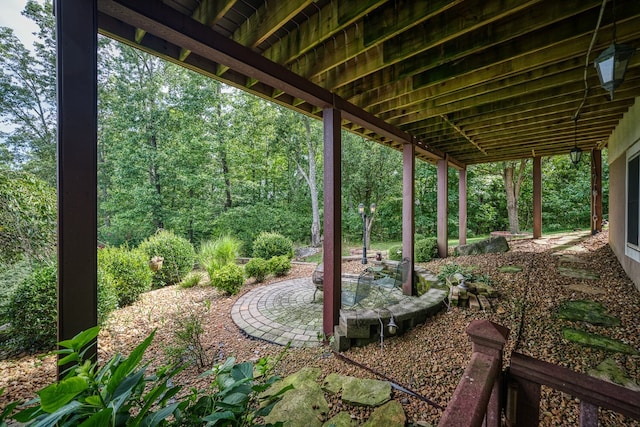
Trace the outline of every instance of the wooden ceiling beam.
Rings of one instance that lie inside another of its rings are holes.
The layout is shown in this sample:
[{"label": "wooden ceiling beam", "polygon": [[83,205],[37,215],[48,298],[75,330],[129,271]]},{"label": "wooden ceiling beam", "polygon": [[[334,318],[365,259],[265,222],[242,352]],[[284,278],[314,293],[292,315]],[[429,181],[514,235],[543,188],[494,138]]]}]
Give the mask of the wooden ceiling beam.
[{"label": "wooden ceiling beam", "polygon": [[316,49],[324,42],[345,45],[347,41],[344,31],[353,24],[369,14],[376,14],[378,9],[387,0],[368,0],[362,1],[330,2],[289,33],[264,51],[263,56],[277,63],[284,65],[293,65],[300,58]]},{"label": "wooden ceiling beam", "polygon": [[[280,3],[279,7],[269,8],[267,3],[263,4],[254,14],[250,16],[235,30],[231,40],[249,48],[253,49],[262,43],[303,10],[313,1],[311,0],[289,0]],[[227,66],[220,66],[218,73],[219,77],[228,70]]]},{"label": "wooden ceiling beam", "polygon": [[[192,18],[206,26],[213,27],[235,4],[239,0],[201,0],[191,16]],[[184,61],[191,51],[183,48],[180,53],[179,58],[180,61]]]},{"label": "wooden ceiling beam", "polygon": [[[383,9],[387,12],[386,21],[403,23],[394,27],[403,32],[396,35],[389,31],[383,31],[384,35],[370,36],[379,28],[363,26],[365,34],[361,36],[353,25],[349,30],[352,34],[344,40],[345,45],[334,48],[335,43],[325,43],[314,56],[311,61],[304,62],[302,67],[292,67],[293,71],[327,87],[333,89],[347,83],[351,73],[354,79],[401,61],[406,58],[439,45],[454,38],[490,23],[518,10],[533,4],[541,0],[510,0],[508,6],[481,0],[469,0],[461,4],[473,10],[473,16],[460,10],[456,2],[414,2],[406,7],[399,7],[393,2]],[[343,82],[326,84],[321,78],[324,73],[338,76]]]},{"label": "wooden ceiling beam", "polygon": [[[380,102],[388,102],[410,90],[421,91],[407,102],[413,102],[420,98],[428,98],[446,93],[464,89],[479,84],[486,83],[536,69],[573,58],[580,58],[579,63],[584,64],[584,56],[591,40],[593,28],[587,30],[586,25],[579,28],[582,32],[565,39],[568,30],[556,35],[551,44],[547,35],[534,44],[525,42],[518,48],[519,38],[509,43],[504,50],[502,45],[495,49],[475,54],[469,54],[464,61],[443,64],[436,62],[431,64],[436,66],[421,73],[420,82],[416,82],[414,77],[403,78],[396,66],[391,66],[337,90],[339,95],[360,105],[369,105]],[[618,38],[625,39],[638,37],[640,26],[640,20],[638,18],[618,23]],[[594,53],[604,49],[610,42],[609,34],[602,34],[608,30],[603,29],[600,33],[599,39],[594,49]],[[398,109],[408,101],[397,102]],[[426,63],[427,59],[419,58]]]}]

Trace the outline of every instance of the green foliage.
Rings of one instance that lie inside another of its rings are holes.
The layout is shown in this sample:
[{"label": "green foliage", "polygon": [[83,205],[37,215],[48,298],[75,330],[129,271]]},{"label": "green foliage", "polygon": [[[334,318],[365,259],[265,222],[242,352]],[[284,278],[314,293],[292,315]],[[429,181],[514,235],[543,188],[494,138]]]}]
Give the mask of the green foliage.
[{"label": "green foliage", "polygon": [[30,174],[3,170],[0,173],[0,263],[13,263],[24,257],[28,260],[43,261],[51,257],[55,250],[56,228],[56,196],[55,189],[46,182]]},{"label": "green foliage", "polygon": [[139,248],[146,254],[149,260],[155,256],[159,256],[163,258],[162,268],[153,273],[153,286],[160,286],[172,285],[178,283],[192,270],[195,259],[195,252],[193,247],[190,242],[183,238],[176,235],[171,231],[165,230],[159,230],[156,234],[150,237],[140,244]]},{"label": "green foliage", "polygon": [[389,248],[388,253],[388,258],[391,260],[398,261],[402,261],[402,245],[394,245]]},{"label": "green foliage", "polygon": [[111,280],[114,284],[119,306],[123,307],[137,301],[141,294],[150,290],[153,272],[149,268],[147,255],[141,249],[130,249],[126,247],[106,247],[98,250],[98,268],[103,271],[103,275],[110,276],[104,280]]},{"label": "green foliage", "polygon": [[244,272],[243,268],[234,264],[228,264],[217,270],[210,276],[211,285],[216,288],[221,290],[229,294],[234,295],[240,290],[244,283]]},{"label": "green foliage", "polygon": [[116,282],[111,274],[99,268],[97,272],[98,296],[98,324],[103,324],[107,319],[109,314],[113,311],[118,308],[118,295]]},{"label": "green foliage", "polygon": [[294,254],[292,241],[278,233],[270,232],[261,232],[253,242],[253,256],[258,258],[269,259],[278,256],[286,256],[290,259]]},{"label": "green foliage", "polygon": [[427,262],[436,257],[437,257],[437,239],[432,237],[431,238],[427,238],[416,240],[414,244],[414,254],[416,262]]},{"label": "green foliage", "polygon": [[[276,365],[270,366],[270,361],[264,358],[259,360],[255,366],[249,362],[235,364],[235,358],[231,357],[222,364],[216,366],[205,374],[214,376],[213,388],[217,391],[213,394],[204,394],[194,391],[190,397],[188,406],[177,419],[180,425],[193,426],[198,426],[205,422],[209,425],[230,426],[262,426],[258,422],[260,418],[268,415],[284,393],[292,389],[292,385],[287,386],[265,399],[258,400],[260,396],[280,379],[274,375],[264,380]],[[271,425],[277,427],[284,426],[282,421]],[[282,357],[283,352],[276,362]]]},{"label": "green foliage", "polygon": [[197,286],[203,278],[204,274],[200,271],[196,271],[194,270],[186,275],[184,279],[180,282],[180,287],[187,288],[191,288]]},{"label": "green foliage", "polygon": [[198,260],[201,266],[205,268],[210,275],[224,266],[230,264],[234,264],[239,254],[241,242],[234,238],[229,236],[224,236],[212,241],[207,241],[202,244],[198,256]]},{"label": "green foliage", "polygon": [[33,272],[23,281],[17,287],[11,298],[7,314],[10,319],[15,343],[18,347],[32,351],[51,348],[55,345],[57,326],[57,271],[54,264],[42,264],[34,267]]},{"label": "green foliage", "polygon": [[245,266],[245,272],[248,277],[254,277],[258,283],[262,283],[270,272],[270,265],[268,261],[262,258],[254,258],[249,260]]},{"label": "green foliage", "polygon": [[437,276],[440,281],[446,282],[448,278],[452,276],[457,273],[462,274],[465,278],[466,281],[472,281],[474,278],[473,272],[473,268],[469,267],[462,266],[458,264],[454,263],[446,263],[441,269]]},{"label": "green foliage", "polygon": [[7,310],[10,305],[10,301],[13,294],[18,285],[30,275],[33,267],[32,264],[23,259],[13,264],[0,264],[0,325],[10,322],[11,319],[8,315]]},{"label": "green foliage", "polygon": [[211,305],[209,300],[201,307],[191,308],[184,314],[177,318],[173,334],[174,338],[174,343],[167,348],[167,353],[172,360],[181,361],[187,360],[196,364],[197,367],[201,369],[209,366],[212,361],[210,356],[208,356],[203,343],[203,336],[204,330],[203,323]]},{"label": "green foliage", "polygon": [[[9,403],[0,414],[0,425],[5,425],[6,420],[37,426],[146,426],[150,427],[171,425],[190,426],[212,425],[227,426],[257,426],[260,418],[268,415],[283,393],[293,388],[289,385],[258,404],[258,397],[280,379],[274,376],[266,377],[275,367],[269,359],[260,359],[255,366],[249,362],[237,364],[233,358],[205,373],[213,376],[213,384],[205,390],[192,389],[190,394],[179,398],[181,386],[174,386],[172,380],[183,368],[178,365],[160,367],[152,374],[147,374],[147,364],[142,362],[144,354],[154,338],[155,330],[126,357],[119,354],[113,356],[103,366],[91,361],[88,352],[100,331],[98,326],[79,333],[71,339],[59,342],[60,366],[70,366],[64,371],[62,379],[43,388],[27,407],[14,415],[9,414],[18,406],[18,402]],[[283,352],[274,363],[281,359]],[[280,422],[274,426],[283,426]]]},{"label": "green foliage", "polygon": [[180,390],[180,386],[171,386],[171,380],[182,368],[166,367],[159,368],[152,376],[146,373],[147,365],[141,364],[143,355],[153,339],[155,332],[150,335],[126,357],[119,354],[114,356],[101,367],[97,362],[92,363],[87,354],[88,347],[97,337],[100,328],[95,327],[80,333],[73,338],[59,343],[62,349],[56,352],[63,356],[59,362],[60,366],[72,364],[65,372],[64,378],[40,390],[37,398],[32,401],[34,405],[16,414],[13,418],[22,423],[32,422],[36,425],[54,425],[67,426],[76,425],[97,426],[112,425],[151,426],[166,425],[166,419],[178,413],[179,409],[187,406],[186,402],[171,402]]},{"label": "green foliage", "polygon": [[288,205],[280,206],[271,206],[264,203],[256,203],[256,205],[235,207],[216,217],[213,223],[213,234],[230,234],[242,241],[242,253],[247,256],[256,256],[253,250],[253,242],[260,233],[264,231],[279,233],[294,241],[308,241],[309,237],[308,232],[311,222],[310,216],[306,213],[292,210]]},{"label": "green foliage", "polygon": [[271,258],[268,262],[270,271],[275,275],[279,277],[287,275],[291,268],[291,259],[285,255],[277,256]]}]

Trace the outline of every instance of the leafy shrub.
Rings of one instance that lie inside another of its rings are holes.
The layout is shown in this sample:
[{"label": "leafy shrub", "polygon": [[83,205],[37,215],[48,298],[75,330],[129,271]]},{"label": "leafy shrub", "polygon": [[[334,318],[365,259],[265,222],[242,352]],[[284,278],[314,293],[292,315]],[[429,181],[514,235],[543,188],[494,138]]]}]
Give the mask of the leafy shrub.
[{"label": "leafy shrub", "polygon": [[50,258],[55,252],[56,230],[56,189],[46,182],[28,173],[4,170],[0,174],[0,230],[0,262],[14,263],[24,257],[28,260],[33,261],[43,262]]},{"label": "leafy shrub", "polygon": [[103,324],[106,320],[111,312],[118,308],[118,298],[115,281],[111,275],[102,269],[98,269],[97,273],[98,291],[98,324]]},{"label": "leafy shrub", "polygon": [[197,368],[204,368],[210,366],[212,359],[207,353],[203,341],[203,337],[204,329],[203,324],[211,305],[208,299],[202,307],[195,307],[190,309],[176,319],[176,324],[173,333],[173,344],[167,347],[167,353],[170,358],[177,361],[188,360],[196,364]]},{"label": "leafy shrub", "polygon": [[262,258],[252,258],[245,266],[245,272],[248,277],[254,277],[258,283],[263,282],[270,271],[270,266],[269,262]]},{"label": "leafy shrub", "polygon": [[244,272],[243,268],[234,264],[228,264],[217,270],[210,276],[211,285],[218,289],[222,290],[229,294],[233,295],[237,293],[244,284]]},{"label": "leafy shrub", "polygon": [[[160,367],[151,375],[146,374],[147,364],[142,362],[145,351],[153,341],[154,331],[126,357],[116,354],[102,366],[88,358],[87,351],[98,335],[99,328],[95,327],[79,333],[71,339],[59,343],[61,356],[60,366],[70,364],[63,379],[47,386],[40,390],[27,408],[13,415],[20,402],[9,403],[0,414],[0,425],[14,425],[10,420],[31,425],[85,425],[89,426],[122,425],[150,426],[169,425],[168,420],[172,418],[172,425],[214,425],[237,426],[257,425],[260,418],[268,415],[273,407],[285,392],[292,389],[291,384],[267,396],[263,394],[280,379],[275,376],[267,377],[284,354],[285,349],[274,362],[267,358],[262,358],[255,364],[248,362],[236,364],[233,357],[204,374],[213,375],[213,383],[205,390],[192,389],[190,394],[180,398],[181,386],[172,386],[172,380],[183,368],[179,366]],[[275,422],[274,427],[283,427],[283,422]]]},{"label": "leafy shrub", "polygon": [[388,253],[388,258],[391,260],[398,261],[402,261],[402,246],[400,245],[394,245],[389,248]]},{"label": "leafy shrub", "polygon": [[270,259],[276,256],[286,256],[290,259],[294,254],[292,241],[278,233],[268,232],[261,232],[253,243],[253,256],[257,258]]},{"label": "leafy shrub", "polygon": [[98,250],[98,268],[111,277],[114,284],[119,306],[123,307],[132,303],[139,299],[141,294],[150,290],[153,273],[150,269],[148,263],[148,259],[145,253],[138,249],[130,249],[126,247],[106,247]]},{"label": "leafy shrub", "polygon": [[271,258],[268,262],[270,271],[274,274],[279,277],[284,276],[290,271],[291,267],[291,261],[289,257],[285,255],[277,256]]},{"label": "leafy shrub", "polygon": [[54,264],[36,266],[31,274],[19,284],[11,298],[7,313],[11,321],[15,342],[19,347],[31,350],[51,349],[56,342],[57,322],[57,270]]},{"label": "leafy shrub", "polygon": [[430,238],[426,238],[415,241],[414,246],[414,254],[416,262],[426,262],[432,259],[437,256],[437,239],[432,237]]},{"label": "leafy shrub", "polygon": [[472,267],[468,267],[462,266],[456,263],[448,263],[443,266],[437,276],[441,281],[446,282],[447,279],[457,273],[462,274],[465,278],[466,281],[472,281],[473,277]]},{"label": "leafy shrub", "polygon": [[194,287],[198,285],[202,279],[204,275],[202,272],[198,271],[193,271],[189,273],[185,277],[180,283],[180,287],[186,288],[190,288]]},{"label": "leafy shrub", "polygon": [[239,254],[241,243],[239,240],[229,236],[223,236],[216,240],[212,241],[207,241],[202,244],[198,256],[198,261],[207,271],[210,275],[215,271],[228,264],[234,264]]},{"label": "leafy shrub", "polygon": [[30,275],[32,271],[32,264],[23,258],[22,260],[10,265],[0,264],[0,325],[10,322],[11,318],[7,313],[13,293],[20,283]]},{"label": "leafy shrub", "polygon": [[192,270],[195,259],[195,252],[193,247],[189,241],[176,235],[172,232],[167,230],[159,230],[156,234],[150,237],[141,243],[139,247],[147,256],[147,261],[155,256],[159,256],[163,258],[162,268],[154,272],[153,277],[153,286],[163,286],[177,284]]}]

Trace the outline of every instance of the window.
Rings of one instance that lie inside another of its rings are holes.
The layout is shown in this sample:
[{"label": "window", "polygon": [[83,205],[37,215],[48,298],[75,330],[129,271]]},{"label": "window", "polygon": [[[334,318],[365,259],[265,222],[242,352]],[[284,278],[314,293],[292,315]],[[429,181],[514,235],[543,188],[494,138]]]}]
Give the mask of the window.
[{"label": "window", "polygon": [[627,152],[627,168],[626,191],[626,247],[625,251],[626,255],[640,262],[640,169],[640,142],[636,142]]}]

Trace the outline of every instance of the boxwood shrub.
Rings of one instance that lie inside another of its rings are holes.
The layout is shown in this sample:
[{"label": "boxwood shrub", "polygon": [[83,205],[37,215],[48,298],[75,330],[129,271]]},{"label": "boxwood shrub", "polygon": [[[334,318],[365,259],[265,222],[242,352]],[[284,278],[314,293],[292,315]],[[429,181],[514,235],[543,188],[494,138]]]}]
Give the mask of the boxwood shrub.
[{"label": "boxwood shrub", "polygon": [[195,259],[195,252],[193,247],[189,241],[167,230],[159,230],[156,234],[150,237],[141,243],[139,247],[147,256],[147,262],[154,256],[159,256],[163,258],[162,268],[154,272],[153,277],[153,285],[159,287],[176,284],[180,282],[193,268]]},{"label": "boxwood shrub", "polygon": [[138,249],[130,249],[126,247],[106,247],[98,250],[98,267],[104,275],[109,277],[102,277],[107,283],[112,281],[117,297],[118,305],[122,307],[131,304],[140,298],[141,294],[150,290],[151,286],[153,273],[149,267],[147,255],[142,251]]},{"label": "boxwood shrub", "polygon": [[252,258],[245,266],[245,272],[248,277],[254,277],[258,283],[262,283],[270,272],[270,265],[268,261],[262,258]]},{"label": "boxwood shrub", "polygon": [[55,265],[51,263],[36,266],[28,277],[19,284],[12,295],[8,309],[8,315],[11,320],[11,325],[15,344],[22,349],[33,351],[52,348],[56,344],[57,321],[57,270]]},{"label": "boxwood shrub", "polygon": [[213,273],[210,277],[211,285],[216,288],[221,290],[229,294],[234,295],[240,290],[244,283],[244,271],[242,267],[234,264],[228,264],[213,272]]},{"label": "boxwood shrub", "polygon": [[414,254],[416,262],[427,262],[436,257],[438,253],[437,248],[437,239],[433,237],[416,240],[414,243]]},{"label": "boxwood shrub", "polygon": [[269,261],[270,270],[274,275],[279,276],[285,276],[290,271],[291,267],[291,261],[289,257],[285,255],[280,255],[282,256],[278,256],[272,257]]},{"label": "boxwood shrub", "polygon": [[257,258],[270,259],[276,256],[285,256],[290,259],[294,256],[293,244],[291,240],[278,233],[268,232],[261,232],[253,243],[253,256]]}]

